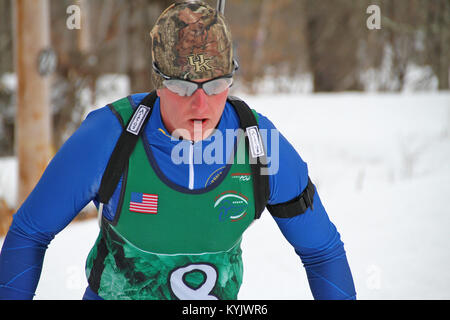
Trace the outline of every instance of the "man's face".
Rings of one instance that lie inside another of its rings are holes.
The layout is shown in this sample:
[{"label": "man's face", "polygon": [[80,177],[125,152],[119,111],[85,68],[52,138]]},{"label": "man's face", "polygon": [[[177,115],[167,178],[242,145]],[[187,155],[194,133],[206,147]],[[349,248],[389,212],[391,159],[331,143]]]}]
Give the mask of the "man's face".
[{"label": "man's face", "polygon": [[[190,96],[180,96],[166,88],[157,89],[157,93],[160,98],[160,107],[162,120],[168,131],[172,134],[177,130],[177,135],[182,135],[184,139],[189,139],[195,141],[202,140],[208,137],[219,122],[224,109],[229,90],[227,89],[219,94],[208,96],[203,89],[198,89]],[[185,137],[184,133],[188,133],[190,137]],[[205,80],[197,80],[200,82]]]}]

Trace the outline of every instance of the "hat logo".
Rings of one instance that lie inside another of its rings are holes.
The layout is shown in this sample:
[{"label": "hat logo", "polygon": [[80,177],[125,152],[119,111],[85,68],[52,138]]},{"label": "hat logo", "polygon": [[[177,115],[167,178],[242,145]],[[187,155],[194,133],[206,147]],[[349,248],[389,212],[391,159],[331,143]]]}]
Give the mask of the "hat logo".
[{"label": "hat logo", "polygon": [[195,72],[203,72],[207,71],[212,70],[212,67],[207,63],[213,59],[209,58],[205,58],[204,54],[200,54],[194,55],[196,54],[188,56],[188,58],[189,64],[194,67],[195,67]]}]

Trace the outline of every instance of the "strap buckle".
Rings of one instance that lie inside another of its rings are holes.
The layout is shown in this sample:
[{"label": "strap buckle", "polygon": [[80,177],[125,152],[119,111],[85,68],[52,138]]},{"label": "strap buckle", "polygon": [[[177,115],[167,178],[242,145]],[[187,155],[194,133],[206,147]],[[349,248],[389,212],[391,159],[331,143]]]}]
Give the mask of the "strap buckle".
[{"label": "strap buckle", "polygon": [[99,227],[101,228],[102,222],[103,208],[104,204],[100,202],[99,205],[97,218]]}]

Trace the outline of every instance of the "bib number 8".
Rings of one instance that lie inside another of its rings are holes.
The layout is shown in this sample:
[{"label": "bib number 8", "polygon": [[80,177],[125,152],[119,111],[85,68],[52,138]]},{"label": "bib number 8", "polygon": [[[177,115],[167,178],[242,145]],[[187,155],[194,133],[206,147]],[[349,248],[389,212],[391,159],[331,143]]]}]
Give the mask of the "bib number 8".
[{"label": "bib number 8", "polygon": [[[170,286],[173,293],[179,300],[218,300],[218,298],[211,293],[215,286],[217,281],[217,271],[212,265],[206,264],[192,264],[173,270],[170,275]],[[197,288],[190,287],[185,281],[185,276],[189,273],[193,272],[198,271],[204,273],[204,282]]]}]

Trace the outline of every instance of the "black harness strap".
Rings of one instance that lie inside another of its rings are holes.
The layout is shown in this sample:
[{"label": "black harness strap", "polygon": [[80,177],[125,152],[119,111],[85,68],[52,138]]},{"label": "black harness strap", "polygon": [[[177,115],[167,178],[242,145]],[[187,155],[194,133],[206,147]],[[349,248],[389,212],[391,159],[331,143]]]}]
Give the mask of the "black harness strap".
[{"label": "black harness strap", "polygon": [[100,286],[101,277],[105,267],[104,263],[109,251],[106,244],[105,235],[103,234],[99,240],[97,247],[97,254],[93,262],[92,267],[88,280],[89,286],[93,292],[98,293]]},{"label": "black harness strap", "polygon": [[[231,96],[227,99],[236,111],[240,119],[240,127],[247,131],[246,134],[245,142],[249,151],[250,163],[252,174],[254,194],[255,204],[255,219],[259,219],[266,206],[269,196],[269,185],[268,176],[263,168],[267,168],[267,155],[259,135],[258,124],[254,114],[248,105],[243,101],[235,97]],[[249,134],[253,135],[250,139],[260,138],[257,144],[260,150],[252,150],[254,142],[249,143]],[[253,131],[248,131],[248,127]]]},{"label": "black harness strap", "polygon": [[153,105],[157,97],[156,91],[153,91],[144,98],[137,109],[135,110],[126,127],[119,138],[114,150],[110,158],[104,173],[98,193],[98,199],[100,203],[108,203],[118,184],[128,162],[129,158],[135,147],[141,133],[150,116]]},{"label": "black harness strap", "polygon": [[314,209],[313,204],[313,200],[315,192],[315,188],[310,178],[308,176],[308,183],[306,187],[301,194],[297,197],[287,202],[279,204],[273,205],[267,205],[268,210],[273,216],[281,218],[289,218],[305,213],[310,206],[313,211]]}]

